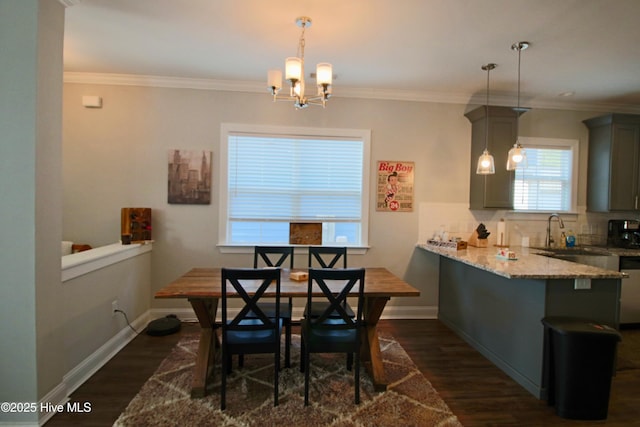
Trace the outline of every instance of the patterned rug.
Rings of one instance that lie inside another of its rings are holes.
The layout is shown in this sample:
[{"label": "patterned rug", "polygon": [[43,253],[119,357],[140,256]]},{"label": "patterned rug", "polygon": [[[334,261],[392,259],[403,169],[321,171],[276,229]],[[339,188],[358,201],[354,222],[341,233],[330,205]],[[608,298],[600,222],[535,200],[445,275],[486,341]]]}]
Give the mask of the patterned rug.
[{"label": "patterned rug", "polygon": [[[280,391],[279,406],[273,407],[273,357],[266,355],[246,355],[243,369],[237,368],[237,359],[227,383],[227,410],[220,411],[219,378],[209,395],[201,399],[190,399],[190,386],[199,336],[195,334],[187,334],[181,340],[116,421],[114,426],[292,426],[342,426],[462,426],[459,421],[429,382],[417,368],[402,347],[390,336],[380,336],[380,343],[389,385],[386,392],[376,392],[365,369],[361,369],[361,404],[354,405],[353,373],[346,370],[346,356],[339,354],[313,354],[311,360],[310,405],[304,408],[304,374],[299,372],[299,360],[300,340],[298,334],[292,337],[292,368],[281,370],[279,383]],[[221,367],[216,364],[216,375]]]}]

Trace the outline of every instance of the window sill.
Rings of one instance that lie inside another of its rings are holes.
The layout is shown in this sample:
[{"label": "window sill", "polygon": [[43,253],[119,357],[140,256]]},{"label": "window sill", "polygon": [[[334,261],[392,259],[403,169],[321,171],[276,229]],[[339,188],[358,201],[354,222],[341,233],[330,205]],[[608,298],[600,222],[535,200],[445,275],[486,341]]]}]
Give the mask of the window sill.
[{"label": "window sill", "polygon": [[[239,245],[221,244],[217,245],[221,253],[238,254],[253,254],[255,245]],[[368,251],[369,247],[367,246],[347,246],[348,254],[360,255],[364,255]],[[287,245],[289,244],[275,245],[275,244],[271,246],[292,246],[300,249],[295,252],[308,253],[308,245]],[[269,246],[269,244],[264,244],[265,246]]]}]

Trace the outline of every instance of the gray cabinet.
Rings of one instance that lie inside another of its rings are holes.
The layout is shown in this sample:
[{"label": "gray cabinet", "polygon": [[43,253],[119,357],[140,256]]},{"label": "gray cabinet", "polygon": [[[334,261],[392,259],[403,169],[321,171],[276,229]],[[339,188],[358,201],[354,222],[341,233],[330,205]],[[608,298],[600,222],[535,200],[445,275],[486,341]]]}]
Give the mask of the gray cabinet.
[{"label": "gray cabinet", "polygon": [[472,124],[471,161],[470,188],[470,209],[513,209],[513,194],[514,172],[506,170],[507,156],[509,150],[513,145],[517,136],[517,122],[518,114],[510,107],[504,107],[490,106],[488,122],[489,129],[488,150],[494,156],[496,173],[492,175],[476,175],[477,160],[485,148],[485,127],[487,123],[487,107],[483,106],[464,114]]},{"label": "gray cabinet", "polygon": [[587,179],[587,210],[595,212],[624,211],[640,211],[640,116],[623,114],[609,114],[604,116],[589,119],[584,121],[585,125],[589,128],[589,149]]}]

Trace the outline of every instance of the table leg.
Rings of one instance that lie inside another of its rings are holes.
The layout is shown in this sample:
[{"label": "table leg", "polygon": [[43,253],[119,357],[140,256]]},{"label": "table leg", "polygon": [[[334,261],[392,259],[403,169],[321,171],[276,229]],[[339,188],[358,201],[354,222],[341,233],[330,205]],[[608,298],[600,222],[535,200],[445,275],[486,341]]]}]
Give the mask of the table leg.
[{"label": "table leg", "polygon": [[377,325],[389,297],[372,297],[365,298],[364,307],[365,332],[362,336],[360,358],[364,363],[372,378],[375,391],[385,391],[388,384],[385,372],[378,338]]},{"label": "table leg", "polygon": [[196,398],[200,398],[206,395],[209,378],[213,379],[213,371],[216,352],[216,348],[219,347],[217,340],[215,329],[215,319],[218,302],[216,297],[211,299],[189,299],[201,327],[200,338],[193,376],[191,397]]}]

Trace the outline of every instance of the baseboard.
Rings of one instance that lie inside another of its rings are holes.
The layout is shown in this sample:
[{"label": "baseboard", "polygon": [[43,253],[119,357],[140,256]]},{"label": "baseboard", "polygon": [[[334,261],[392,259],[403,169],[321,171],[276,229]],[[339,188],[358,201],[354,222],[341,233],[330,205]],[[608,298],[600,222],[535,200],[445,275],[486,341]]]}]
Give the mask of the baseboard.
[{"label": "baseboard", "polygon": [[[92,376],[132,340],[138,335],[127,325],[122,330],[66,374],[63,378],[63,382],[57,386],[43,397],[37,405],[52,403],[52,405],[66,405],[72,393]],[[150,309],[133,321],[131,325],[136,331],[141,331],[146,327],[151,317]],[[56,412],[40,412],[39,424],[42,425],[48,421]]]},{"label": "baseboard", "polygon": [[149,311],[151,319],[152,320],[164,317],[168,315],[175,315],[179,319],[184,322],[197,322],[197,318],[192,308],[183,308],[170,308],[152,309]]},{"label": "baseboard", "polygon": [[[386,306],[380,319],[437,319],[438,315],[438,306]],[[198,322],[194,312],[191,308],[163,308],[149,310],[153,319],[164,317],[170,314],[176,315],[181,320],[185,322]],[[293,317],[301,318],[303,314],[303,307],[294,307],[293,312]],[[233,313],[239,311],[239,308],[235,310],[229,310]]]},{"label": "baseboard", "polygon": [[382,314],[381,319],[438,319],[438,306],[386,306]]}]

